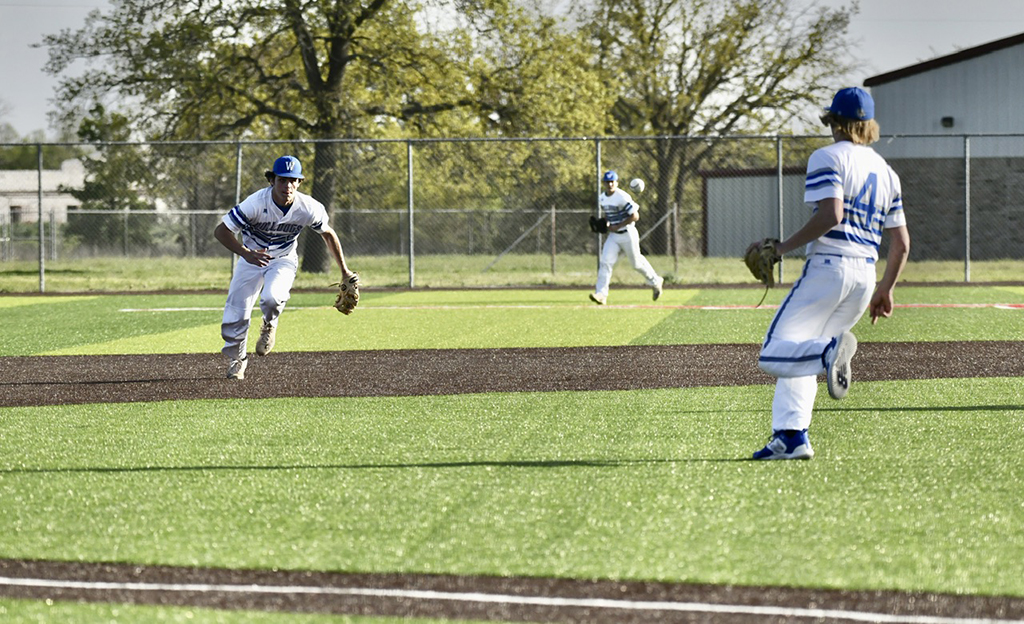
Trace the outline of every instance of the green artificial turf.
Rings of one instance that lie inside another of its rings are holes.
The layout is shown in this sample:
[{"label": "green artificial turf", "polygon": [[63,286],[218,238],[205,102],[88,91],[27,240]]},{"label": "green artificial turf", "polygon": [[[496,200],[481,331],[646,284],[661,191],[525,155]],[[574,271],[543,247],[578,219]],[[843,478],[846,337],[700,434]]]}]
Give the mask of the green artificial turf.
[{"label": "green artificial turf", "polygon": [[[772,386],[631,391],[380,398],[189,401],[0,409],[0,557],[315,570],[552,576],[923,591],[1024,596],[1024,511],[1020,484],[1024,478],[1024,385],[1019,378],[856,383],[847,400],[833,403],[820,391],[811,433],[817,456],[810,462],[755,463],[744,460],[768,438]],[[609,306],[597,307],[581,289],[377,290],[370,287],[355,314],[345,317],[332,310],[327,292],[295,292],[279,328],[277,350],[542,347],[633,344],[758,343],[787,289],[773,289],[760,309],[758,288],[671,288],[653,305],[649,289],[613,287]],[[59,354],[217,353],[224,293],[0,297],[0,313],[9,329],[0,336],[0,356]],[[950,287],[898,287],[895,317],[854,328],[861,341],[1024,340],[1024,287],[971,285]],[[401,620],[2,600],[4,621],[321,621],[384,624]]]},{"label": "green artificial turf", "polygon": [[[609,306],[596,306],[587,299],[587,290],[366,291],[355,314],[345,317],[329,306],[333,299],[325,293],[295,292],[280,321],[276,348],[281,351],[366,349],[536,347],[700,343],[759,343],[787,289],[772,290],[763,308],[753,309],[762,293],[750,288],[668,289],[657,303],[651,302],[649,289],[614,289]],[[0,313],[15,330],[0,335],[0,355],[176,353],[216,353],[221,345],[219,326],[224,302],[223,294],[179,294],[173,295],[25,296],[0,297]],[[873,327],[865,317],[854,331],[865,341],[1024,340],[1024,309],[987,307],[903,307]],[[897,305],[946,305],[1024,304],[1024,287],[973,286],[969,287],[908,287],[897,290]],[[253,342],[259,329],[259,310],[250,331]]]},{"label": "green artificial turf", "polygon": [[745,459],[765,442],[770,422],[771,386],[579,393],[536,393],[399,398],[242,400],[3,409],[0,467],[0,555],[7,557],[228,567],[608,578],[846,588],[878,588],[1024,596],[1024,514],[1019,485],[1024,477],[1024,397],[1019,378],[860,383],[841,404],[820,393],[811,437],[818,454],[811,462],[754,463]]}]

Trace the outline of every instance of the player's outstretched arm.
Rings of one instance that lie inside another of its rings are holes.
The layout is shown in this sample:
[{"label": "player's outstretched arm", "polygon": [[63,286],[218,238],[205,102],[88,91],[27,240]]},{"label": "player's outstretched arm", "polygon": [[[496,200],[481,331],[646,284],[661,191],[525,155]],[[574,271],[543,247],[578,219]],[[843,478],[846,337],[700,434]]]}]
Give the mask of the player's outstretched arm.
[{"label": "player's outstretched arm", "polygon": [[887,230],[891,238],[886,270],[873,295],[869,305],[872,325],[876,323],[879,317],[891,317],[894,299],[893,294],[896,283],[906,263],[909,254],[910,244],[909,231],[905,225]]},{"label": "player's outstretched arm", "polygon": [[326,245],[329,252],[341,270],[343,280],[351,276],[353,273],[348,267],[346,263],[340,240],[333,228],[327,225],[321,235]]}]

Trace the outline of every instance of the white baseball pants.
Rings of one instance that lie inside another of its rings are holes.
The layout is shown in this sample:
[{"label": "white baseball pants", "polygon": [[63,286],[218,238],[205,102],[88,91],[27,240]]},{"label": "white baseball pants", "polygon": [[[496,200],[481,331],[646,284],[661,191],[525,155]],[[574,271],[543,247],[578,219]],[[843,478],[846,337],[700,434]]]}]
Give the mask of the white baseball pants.
[{"label": "white baseball pants", "polygon": [[854,326],[867,308],[874,290],[875,264],[869,259],[816,254],[807,259],[802,273],[776,313],[768,329],[759,357],[759,368],[778,379],[772,407],[772,430],[807,429],[811,422],[813,406],[818,387],[816,376],[824,373],[826,352],[834,345],[836,337]]},{"label": "white baseball pants", "polygon": [[298,266],[296,258],[285,257],[272,260],[266,267],[258,267],[240,259],[236,264],[229,288],[222,321],[222,338],[226,341],[221,351],[229,358],[238,360],[246,357],[247,349],[247,340],[252,310],[257,297],[260,297],[260,307],[263,321],[276,325],[288,299],[295,279]]},{"label": "white baseball pants", "polygon": [[632,226],[618,232],[611,232],[606,235],[600,258],[595,293],[602,296],[608,295],[613,268],[618,259],[620,252],[625,253],[634,269],[645,277],[647,285],[654,286],[658,279],[658,275],[649,262],[640,252],[639,237],[636,228]]}]

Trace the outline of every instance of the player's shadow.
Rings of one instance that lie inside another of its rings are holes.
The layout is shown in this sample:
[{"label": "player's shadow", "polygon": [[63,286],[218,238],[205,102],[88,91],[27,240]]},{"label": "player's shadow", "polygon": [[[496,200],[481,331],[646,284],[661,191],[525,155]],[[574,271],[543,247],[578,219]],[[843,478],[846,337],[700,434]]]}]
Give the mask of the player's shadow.
[{"label": "player's shadow", "polygon": [[613,468],[646,465],[745,461],[747,458],[680,458],[676,459],[632,459],[610,460],[591,459],[579,460],[515,460],[491,461],[487,460],[440,462],[378,463],[352,464],[298,464],[271,466],[245,465],[201,466],[98,467],[48,468],[19,468],[0,470],[0,474],[90,473],[103,474],[159,472],[247,471],[337,470],[438,469],[491,467],[506,468]]},{"label": "player's shadow", "polygon": [[869,407],[847,408],[843,407],[827,408],[816,408],[814,413],[831,412],[864,412],[868,413],[883,412],[959,412],[966,411],[970,412],[975,411],[1024,411],[1024,405],[977,405],[975,406],[954,406],[910,407]]},{"label": "player's shadow", "polygon": [[[100,386],[109,385],[132,384],[172,383],[187,382],[212,382],[219,383],[224,382],[229,385],[237,384],[235,380],[227,380],[223,374],[198,376],[190,375],[129,379],[77,380],[59,380],[55,379],[34,381],[0,381],[0,386]],[[182,397],[186,398],[196,398],[194,397]]]}]

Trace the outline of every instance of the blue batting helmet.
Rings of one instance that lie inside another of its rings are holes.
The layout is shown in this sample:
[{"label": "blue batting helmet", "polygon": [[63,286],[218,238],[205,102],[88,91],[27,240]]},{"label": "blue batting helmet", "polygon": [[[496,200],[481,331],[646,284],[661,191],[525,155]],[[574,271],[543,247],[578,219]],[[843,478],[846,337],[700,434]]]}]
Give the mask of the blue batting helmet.
[{"label": "blue batting helmet", "polygon": [[858,121],[865,121],[874,118],[875,107],[872,96],[862,89],[855,87],[840,89],[834,96],[831,106],[825,108],[825,110],[839,116]]},{"label": "blue batting helmet", "polygon": [[279,158],[274,162],[272,173],[277,176],[282,177],[303,179],[301,162],[294,156],[287,155]]}]

